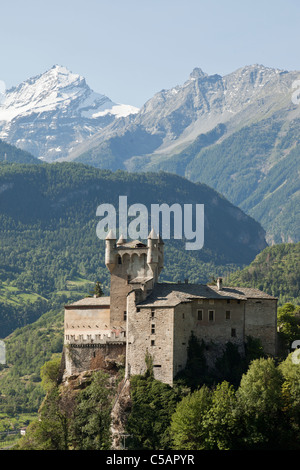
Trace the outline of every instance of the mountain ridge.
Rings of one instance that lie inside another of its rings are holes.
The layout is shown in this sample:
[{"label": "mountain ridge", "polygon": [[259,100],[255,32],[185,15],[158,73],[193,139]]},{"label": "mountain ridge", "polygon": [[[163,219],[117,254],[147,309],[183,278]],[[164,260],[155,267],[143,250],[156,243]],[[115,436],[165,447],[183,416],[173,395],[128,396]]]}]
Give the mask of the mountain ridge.
[{"label": "mountain ridge", "polygon": [[[300,73],[254,65],[243,67],[224,77],[206,74],[200,69],[195,69],[184,84],[155,94],[132,119],[122,122],[122,127],[110,126],[101,134],[97,134],[74,150],[68,158],[75,161],[113,170],[119,168],[134,172],[165,171],[178,174],[192,180],[208,184],[261,223],[266,231],[268,243],[296,242],[300,241],[300,214],[297,208],[300,204],[300,184],[297,175],[300,170],[300,106],[294,99],[296,80]],[[127,144],[135,141],[135,145]]]}]

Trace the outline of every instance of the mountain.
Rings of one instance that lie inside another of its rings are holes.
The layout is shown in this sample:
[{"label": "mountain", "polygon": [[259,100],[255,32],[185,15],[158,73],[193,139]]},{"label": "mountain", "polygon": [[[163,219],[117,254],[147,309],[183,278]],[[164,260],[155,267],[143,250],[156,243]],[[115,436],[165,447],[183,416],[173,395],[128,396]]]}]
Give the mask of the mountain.
[{"label": "mountain", "polygon": [[195,69],[184,84],[158,93],[146,103],[134,117],[118,120],[77,147],[70,154],[68,159],[114,170],[124,168],[130,171],[157,171],[162,170],[174,173],[208,184],[261,223],[267,232],[268,243],[295,242],[300,240],[299,206],[300,188],[298,174],[300,170],[300,109],[298,96],[299,90],[295,88],[300,72],[289,72],[257,65],[244,67],[223,77],[219,75],[207,75],[200,69]]},{"label": "mountain", "polygon": [[138,109],[132,106],[115,103],[105,96],[91,90],[82,76],[73,73],[64,67],[56,65],[49,70],[42,74],[27,80],[6,92],[0,104],[0,138],[18,147],[31,153],[36,157],[49,161],[53,161],[62,156],[67,156],[70,150],[93,134],[122,116],[136,113]]},{"label": "mountain", "polygon": [[299,271],[300,259],[300,243],[286,243],[265,248],[262,252],[257,255],[250,265],[241,270],[236,271],[227,277],[225,285],[237,285],[245,287],[251,287],[260,289],[273,296],[278,297],[279,305],[289,302],[300,305],[300,275]]},{"label": "mountain", "polygon": [[300,115],[298,79],[300,72],[275,69],[258,65],[249,65],[241,68],[225,76],[205,74],[199,67],[194,69],[185,83],[157,93],[138,110],[129,106],[113,104],[107,97],[94,93],[87,85],[83,77],[69,72],[66,68],[55,66],[44,74],[26,81],[14,89],[8,91],[0,109],[0,138],[30,152],[35,156],[50,162],[57,161],[74,161],[112,170],[123,169],[134,172],[156,172],[161,170],[183,176],[193,181],[207,184],[222,194],[233,204],[260,222],[265,230],[268,244],[300,241],[300,178]]},{"label": "mountain", "polygon": [[[101,281],[104,291],[109,293],[109,273],[104,263],[105,243],[96,236],[96,228],[100,218],[96,216],[96,208],[103,203],[111,203],[117,210],[119,203],[119,195],[128,196],[128,207],[134,203],[144,204],[150,210],[150,204],[204,204],[204,248],[192,251],[185,250],[185,240],[165,240],[165,266],[161,276],[162,280],[175,282],[189,278],[190,282],[207,282],[213,277],[246,265],[266,246],[263,230],[259,224],[230,203],[215,191],[203,184],[193,183],[179,176],[166,173],[137,174],[122,172],[111,172],[73,163],[40,164],[36,165],[0,164],[0,185],[1,191],[0,206],[0,338],[6,336],[15,328],[32,321],[49,307],[49,303],[59,301],[63,304],[71,295],[82,295],[83,291],[89,292],[91,282]],[[19,309],[23,297],[27,310]]]}]

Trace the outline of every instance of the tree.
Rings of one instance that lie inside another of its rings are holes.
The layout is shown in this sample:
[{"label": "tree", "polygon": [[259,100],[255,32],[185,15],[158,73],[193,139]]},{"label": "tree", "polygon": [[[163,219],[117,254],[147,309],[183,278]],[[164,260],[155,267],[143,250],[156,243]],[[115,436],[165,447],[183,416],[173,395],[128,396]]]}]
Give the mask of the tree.
[{"label": "tree", "polygon": [[111,445],[110,422],[111,424],[111,388],[109,384],[109,376],[102,371],[98,371],[93,374],[91,383],[80,393],[77,399],[77,404],[74,413],[71,429],[71,439],[76,450],[109,450]]},{"label": "tree", "polygon": [[295,305],[291,303],[287,303],[278,308],[277,315],[277,323],[283,351],[281,352],[284,354],[290,350],[293,341],[300,339],[300,307]]},{"label": "tree", "polygon": [[[28,427],[25,435],[18,444],[17,448],[20,450],[68,450],[69,440],[69,432],[70,418],[69,409],[63,406],[62,405],[62,398],[58,387],[53,386],[48,392],[39,410],[39,419],[32,422]],[[69,403],[72,399],[70,393],[67,398]]]},{"label": "tree", "polygon": [[103,295],[103,291],[101,285],[101,284],[98,280],[95,284],[93,291],[90,292],[90,294],[95,296],[98,297],[102,297]]},{"label": "tree", "polygon": [[295,358],[294,353],[290,353],[286,359],[281,363],[279,364],[278,368],[282,374],[284,379],[282,386],[282,393],[283,409],[285,421],[285,444],[287,448],[300,450],[300,368],[298,354]]},{"label": "tree", "polygon": [[44,364],[41,368],[41,373],[42,385],[45,391],[47,392],[51,390],[56,386],[57,386],[57,383],[59,372],[61,361],[61,356],[59,355],[53,355],[52,359]]},{"label": "tree", "polygon": [[237,408],[239,415],[243,421],[243,431],[244,435],[242,439],[247,448],[260,448],[265,449],[272,448],[276,448],[280,441],[279,431],[282,420],[282,402],[281,389],[283,381],[283,377],[277,368],[275,362],[272,358],[260,358],[252,362],[246,374],[243,375],[240,385],[236,393],[237,401]]},{"label": "tree", "polygon": [[207,449],[207,430],[203,425],[204,418],[212,403],[212,395],[208,387],[204,385],[200,389],[195,391],[182,399],[178,404],[174,413],[171,418],[170,431],[172,442],[172,447],[175,449],[188,450],[202,450]]},{"label": "tree", "polygon": [[169,428],[171,417],[180,398],[180,392],[166,384],[154,379],[151,369],[148,369],[144,375],[137,375],[132,377],[130,386],[131,392],[132,408],[127,422],[126,431],[131,437],[128,441],[128,449],[169,449],[170,443]]},{"label": "tree", "polygon": [[208,409],[203,418],[203,428],[207,431],[206,444],[207,448],[213,450],[231,450],[239,448],[239,429],[240,421],[236,409],[236,401],[235,392],[233,386],[224,380],[222,383],[217,385],[216,389],[212,393],[212,400],[210,408]]}]

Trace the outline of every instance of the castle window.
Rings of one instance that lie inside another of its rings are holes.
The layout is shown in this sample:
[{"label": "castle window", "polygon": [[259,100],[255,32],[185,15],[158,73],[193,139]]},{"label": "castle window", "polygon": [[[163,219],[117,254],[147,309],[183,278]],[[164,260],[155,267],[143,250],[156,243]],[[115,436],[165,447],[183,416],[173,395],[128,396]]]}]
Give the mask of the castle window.
[{"label": "castle window", "polygon": [[231,337],[236,337],[236,330],[237,329],[233,328],[231,330]]},{"label": "castle window", "polygon": [[154,318],[155,314],[155,310],[153,309],[151,309],[151,318]]},{"label": "castle window", "polygon": [[198,310],[197,313],[197,317],[198,321],[202,321],[203,319],[203,310],[201,309],[202,310]]},{"label": "castle window", "polygon": [[230,320],[231,316],[231,312],[230,311],[226,311],[225,315],[225,319],[228,320]]},{"label": "castle window", "polygon": [[214,320],[214,310],[209,310],[208,313],[208,318],[210,322],[213,322]]},{"label": "castle window", "polygon": [[123,316],[123,320],[126,321],[127,319],[127,311],[124,311]]},{"label": "castle window", "polygon": [[136,312],[140,312],[140,308],[135,309],[138,311]]},{"label": "castle window", "polygon": [[240,300],[237,300],[237,303],[240,304]]},{"label": "castle window", "polygon": [[154,363],[153,367],[157,368],[161,368],[161,365],[156,364],[156,366]]},{"label": "castle window", "polygon": [[155,324],[152,324],[151,327],[151,334],[155,334]]},{"label": "castle window", "polygon": [[96,352],[94,350],[93,355],[94,359],[96,356]]},{"label": "castle window", "polygon": [[118,257],[118,264],[121,265],[122,263],[122,259],[120,255]]},{"label": "castle window", "polygon": [[155,340],[151,340],[151,346],[154,346],[155,344]]},{"label": "castle window", "polygon": [[183,312],[182,314],[182,318],[184,319],[185,318],[185,314]]},{"label": "castle window", "polygon": [[230,299],[227,299],[227,303],[229,304],[230,303]]}]

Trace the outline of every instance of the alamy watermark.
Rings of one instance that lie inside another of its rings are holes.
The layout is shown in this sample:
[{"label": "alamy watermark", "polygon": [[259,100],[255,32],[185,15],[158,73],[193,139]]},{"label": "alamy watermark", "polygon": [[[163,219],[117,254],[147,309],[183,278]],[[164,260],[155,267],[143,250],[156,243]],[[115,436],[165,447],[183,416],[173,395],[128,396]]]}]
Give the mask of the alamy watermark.
[{"label": "alamy watermark", "polygon": [[5,98],[6,87],[4,82],[1,79],[0,82],[0,105],[2,104]]},{"label": "alamy watermark", "polygon": [[127,196],[119,196],[119,205],[118,210],[111,204],[103,204],[99,205],[96,211],[97,216],[102,217],[97,225],[96,232],[99,239],[105,239],[109,230],[117,233],[117,212],[118,214],[118,229],[125,239],[129,238],[134,239],[147,239],[150,230],[153,228],[156,233],[161,234],[162,240],[167,240],[171,238],[185,240],[185,250],[198,250],[202,248],[204,244],[204,204],[183,204],[175,203],[170,206],[166,203],[160,204],[151,204],[150,217],[147,207],[143,204],[137,203],[128,207],[127,200]]},{"label": "alamy watermark", "polygon": [[6,364],[6,348],[5,344],[3,340],[0,340],[0,364]]},{"label": "alamy watermark", "polygon": [[292,83],[292,89],[296,89],[295,90],[292,94],[292,98],[291,99],[294,104],[299,105],[300,103],[300,79],[296,80]]},{"label": "alamy watermark", "polygon": [[292,343],[291,347],[294,351],[292,354],[292,363],[295,364],[300,364],[300,340],[296,340]]}]

